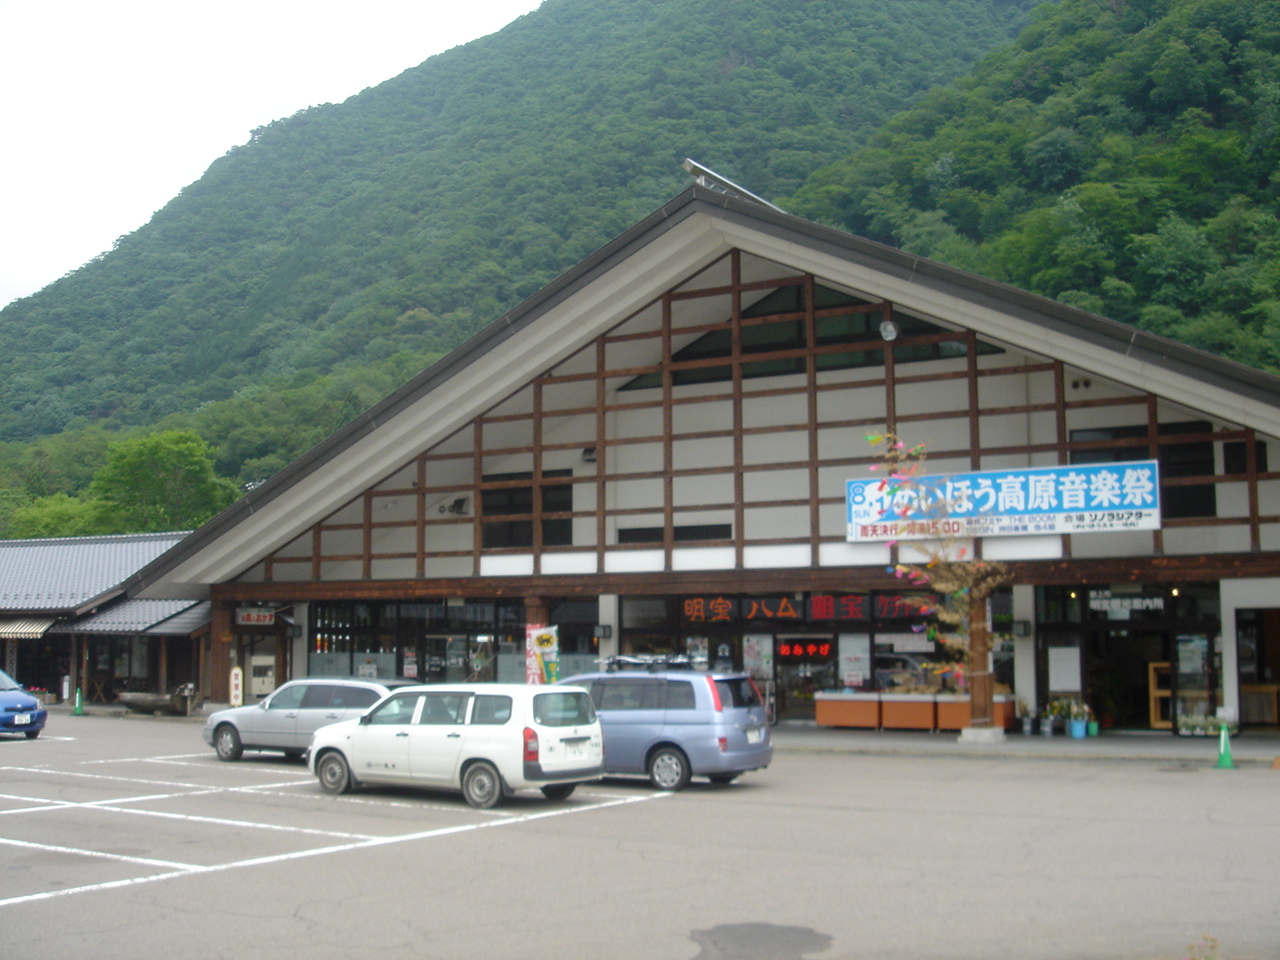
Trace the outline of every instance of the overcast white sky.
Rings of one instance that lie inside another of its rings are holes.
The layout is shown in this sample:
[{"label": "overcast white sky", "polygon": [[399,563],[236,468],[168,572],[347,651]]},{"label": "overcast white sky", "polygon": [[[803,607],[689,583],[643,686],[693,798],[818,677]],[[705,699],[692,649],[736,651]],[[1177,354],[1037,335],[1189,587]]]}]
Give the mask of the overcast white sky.
[{"label": "overcast white sky", "polygon": [[136,229],[230,148],[247,141],[250,130],[313,105],[343,100],[441,52],[493,32],[539,6],[541,0],[224,0],[217,4],[190,4],[168,0],[0,0],[0,285],[0,306],[32,293],[110,248],[115,239]]}]

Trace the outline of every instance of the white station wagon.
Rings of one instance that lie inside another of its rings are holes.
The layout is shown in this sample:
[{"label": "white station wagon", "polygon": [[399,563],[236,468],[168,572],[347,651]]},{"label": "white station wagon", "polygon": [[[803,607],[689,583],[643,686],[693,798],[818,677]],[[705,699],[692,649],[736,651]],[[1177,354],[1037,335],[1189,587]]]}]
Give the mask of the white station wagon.
[{"label": "white station wagon", "polygon": [[322,727],[312,737],[307,762],[324,790],[337,795],[363,783],[390,784],[460,790],[468,803],[477,808],[493,807],[504,796],[523,788],[539,788],[548,799],[566,799],[579,783],[600,780],[603,769],[602,732],[590,696],[584,689],[572,687],[485,683],[412,686],[396,689],[361,717]]}]

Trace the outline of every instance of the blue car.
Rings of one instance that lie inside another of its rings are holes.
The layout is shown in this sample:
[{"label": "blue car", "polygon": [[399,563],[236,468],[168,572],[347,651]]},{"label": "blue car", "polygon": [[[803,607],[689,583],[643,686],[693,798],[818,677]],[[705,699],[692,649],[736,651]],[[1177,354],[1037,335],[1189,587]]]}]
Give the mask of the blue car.
[{"label": "blue car", "polygon": [[7,674],[0,670],[0,733],[22,733],[29,739],[36,739],[45,725],[47,717],[47,712],[38,700]]},{"label": "blue car", "polygon": [[604,733],[604,768],[607,775],[646,775],[655,788],[670,791],[683,789],[693,776],[704,776],[716,784],[728,784],[743,772],[767,768],[774,752],[761,696],[748,674],[711,671],[650,669],[617,670],[573,676],[560,681],[589,689]]}]

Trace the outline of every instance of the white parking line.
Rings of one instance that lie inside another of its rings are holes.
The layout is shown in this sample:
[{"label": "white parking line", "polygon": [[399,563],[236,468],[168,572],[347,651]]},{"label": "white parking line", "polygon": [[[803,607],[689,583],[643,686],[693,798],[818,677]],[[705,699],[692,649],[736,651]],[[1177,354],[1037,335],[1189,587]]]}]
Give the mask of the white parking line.
[{"label": "white parking line", "polygon": [[9,771],[50,775],[96,780],[106,780],[123,783],[200,790],[212,789],[229,791],[279,788],[314,782],[312,775],[298,775],[298,779],[283,781],[273,784],[243,785],[235,787],[226,787],[210,788],[208,784],[190,783],[179,781],[162,781],[136,777],[68,771],[46,768],[7,766],[0,767],[0,771]]},{"label": "white parking line", "polygon": [[108,780],[118,782],[148,785],[152,786],[181,787],[196,789],[206,789],[209,784],[186,783],[178,781],[162,781],[131,777],[115,776],[107,774],[95,774],[42,768],[10,766],[0,767],[0,771],[8,771],[98,780]]},{"label": "white parking line", "polygon": [[0,844],[38,850],[42,852],[64,853],[82,856],[120,861],[187,871],[199,869],[196,865],[184,864],[147,858],[142,858],[85,849],[43,844],[0,837]]},{"label": "white parking line", "polygon": [[[398,836],[368,839],[345,844],[269,856],[211,866],[178,865],[178,870],[154,875],[8,898],[0,900],[0,908],[19,904],[176,878],[272,864],[301,859],[464,833],[490,828],[518,824],[576,813],[583,813],[617,806],[669,797],[671,793],[655,793],[580,807],[563,808],[516,816],[506,819],[441,828]],[[25,843],[21,845],[53,850],[67,850]]]},{"label": "white parking line", "polygon": [[203,791],[172,794],[160,794],[116,800],[76,802],[0,795],[7,799],[18,799],[43,805],[19,810],[0,811],[4,815],[27,812],[92,808],[112,812],[174,820],[285,832],[292,832],[336,838],[357,839],[375,839],[378,835],[306,828],[239,820],[160,811],[131,809],[120,804],[208,795],[227,791],[212,789]]},{"label": "white parking line", "polygon": [[[271,795],[294,798],[297,794],[276,792],[291,788],[316,785],[311,774],[300,775],[298,779],[264,784],[217,787],[173,781],[157,781],[149,779],[38,768],[12,767],[0,767],[0,771],[29,772],[151,786],[164,786],[182,788],[188,792],[171,795],[177,797],[208,795],[218,793],[237,793]],[[451,805],[392,801],[366,800],[348,796],[332,797],[326,796],[316,798],[351,804],[365,803],[385,807],[401,807],[418,810],[434,810],[456,812],[460,808]],[[500,810],[472,810],[475,814],[505,819],[512,815]],[[92,803],[131,803],[143,798],[124,797]],[[46,807],[0,811],[0,816],[23,812],[35,812]],[[11,796],[7,799],[42,803],[38,798]]]},{"label": "white parking line", "polygon": [[141,757],[115,758],[79,761],[83,765],[97,765],[117,763],[173,761],[212,756],[207,753],[186,753],[175,755],[168,755],[156,757]]}]

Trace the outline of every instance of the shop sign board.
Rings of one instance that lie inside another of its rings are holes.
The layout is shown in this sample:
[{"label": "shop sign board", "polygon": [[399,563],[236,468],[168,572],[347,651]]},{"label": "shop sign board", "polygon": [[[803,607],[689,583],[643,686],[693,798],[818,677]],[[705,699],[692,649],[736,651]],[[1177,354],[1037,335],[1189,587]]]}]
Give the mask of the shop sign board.
[{"label": "shop sign board", "polygon": [[273,626],[275,622],[275,610],[271,608],[254,608],[240,607],[235,610],[235,624],[241,626]]},{"label": "shop sign board", "polygon": [[528,625],[526,629],[526,683],[537,684],[554,684],[558,679],[558,625]]},{"label": "shop sign board", "polygon": [[780,661],[787,662],[806,662],[825,661],[832,657],[834,650],[831,640],[824,638],[791,638],[779,637],[777,645],[777,656]]},{"label": "shop sign board", "polygon": [[870,619],[870,596],[866,594],[815,594],[809,597],[809,620],[814,621],[858,621]]},{"label": "shop sign board", "polygon": [[847,541],[852,542],[1065,534],[1161,529],[1158,461],[1148,461],[983,471],[943,476],[922,476],[890,493],[891,485],[882,478],[846,481]]},{"label": "shop sign board", "polygon": [[770,621],[819,623],[911,618],[919,617],[920,595],[879,592],[873,594],[813,594],[800,601],[789,595],[757,596],[727,596],[721,595],[685,597],[682,602],[681,617],[684,624],[734,624],[740,621]]},{"label": "shop sign board", "polygon": [[739,619],[751,621],[759,620],[804,621],[804,604],[790,596],[763,596],[729,597],[717,595],[685,597],[682,606],[682,620],[687,623],[733,623]]}]

